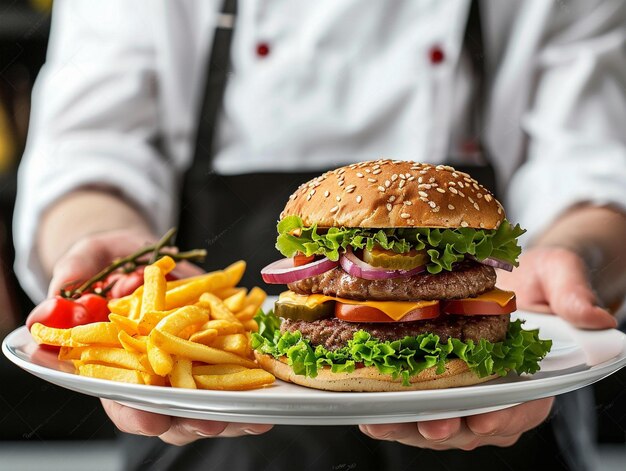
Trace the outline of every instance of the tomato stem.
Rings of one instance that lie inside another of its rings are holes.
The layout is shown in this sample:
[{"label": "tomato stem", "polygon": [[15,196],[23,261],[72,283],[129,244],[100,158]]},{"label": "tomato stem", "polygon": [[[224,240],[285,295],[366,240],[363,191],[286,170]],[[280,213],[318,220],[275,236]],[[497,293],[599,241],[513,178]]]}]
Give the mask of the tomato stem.
[{"label": "tomato stem", "polygon": [[[176,261],[184,260],[201,261],[206,257],[207,252],[203,249],[198,249],[182,252],[163,252],[162,249],[172,243],[173,238],[176,233],[176,228],[171,228],[154,244],[144,247],[125,257],[114,260],[111,264],[83,283],[74,289],[62,289],[60,295],[65,298],[78,298],[86,291],[90,289],[94,284],[105,279],[111,273],[130,264],[136,268],[137,266],[151,264],[165,256],[169,256]],[[149,260],[140,260],[140,258],[152,252],[152,255]],[[113,285],[103,288],[103,294],[113,286]]]}]

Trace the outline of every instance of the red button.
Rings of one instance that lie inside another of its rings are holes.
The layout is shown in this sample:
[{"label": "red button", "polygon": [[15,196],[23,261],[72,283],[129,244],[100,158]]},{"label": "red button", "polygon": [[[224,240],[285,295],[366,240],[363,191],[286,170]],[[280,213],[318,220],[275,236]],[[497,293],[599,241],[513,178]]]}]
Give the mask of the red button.
[{"label": "red button", "polygon": [[270,48],[268,44],[263,42],[257,44],[256,48],[256,52],[259,57],[264,57],[270,54]]},{"label": "red button", "polygon": [[444,61],[445,57],[445,56],[444,52],[442,48],[438,46],[432,46],[429,52],[429,57],[432,64],[438,64]]}]

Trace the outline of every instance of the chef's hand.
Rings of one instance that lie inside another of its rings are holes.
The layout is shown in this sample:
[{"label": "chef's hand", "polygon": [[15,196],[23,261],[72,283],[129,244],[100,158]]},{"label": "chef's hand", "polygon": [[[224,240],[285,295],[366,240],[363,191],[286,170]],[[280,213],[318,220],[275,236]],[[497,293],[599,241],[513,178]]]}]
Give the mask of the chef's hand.
[{"label": "chef's hand", "polygon": [[[511,272],[499,271],[498,276],[498,287],[516,292],[518,308],[553,313],[562,317],[578,327],[591,329],[612,328],[617,324],[615,318],[598,306],[596,296],[591,288],[586,266],[581,257],[571,250],[557,247],[538,247],[527,250],[520,260],[520,266]],[[553,397],[527,403],[504,410],[462,418],[428,421],[416,423],[380,425],[361,425],[361,431],[373,438],[395,441],[413,446],[438,450],[456,448],[467,450],[486,445],[505,446],[513,445],[524,432],[537,426],[546,419],[552,405]]]},{"label": "chef's hand", "polygon": [[[179,418],[141,411],[127,407],[113,401],[103,399],[102,403],[105,411],[116,426],[122,431],[135,434],[160,437],[165,442],[176,445],[183,445],[204,437],[230,437],[261,434],[271,429],[272,425],[248,424],[240,424]],[[154,242],[156,238],[144,232],[117,230],[85,237],[76,242],[54,265],[53,276],[49,289],[51,295],[58,292],[61,287],[69,281],[88,278],[108,265],[116,258],[125,256],[150,243]],[[177,264],[175,273],[181,278],[200,274],[203,270],[189,263],[181,262]]]}]

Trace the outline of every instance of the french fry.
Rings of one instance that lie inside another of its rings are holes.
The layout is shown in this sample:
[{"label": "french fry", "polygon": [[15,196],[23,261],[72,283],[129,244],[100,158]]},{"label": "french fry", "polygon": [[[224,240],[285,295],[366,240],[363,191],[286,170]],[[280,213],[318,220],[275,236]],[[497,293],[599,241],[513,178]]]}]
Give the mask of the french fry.
[{"label": "french fry", "polygon": [[148,372],[140,360],[140,354],[128,352],[122,348],[90,347],[86,347],[82,352],[80,359],[84,364],[95,363],[105,364],[112,366],[133,370]]},{"label": "french fry", "polygon": [[[210,345],[213,340],[218,337],[218,331],[215,329],[204,329],[193,334],[188,338],[192,342],[199,343],[205,345]],[[185,337],[180,337],[183,338]]]},{"label": "french fry", "polygon": [[217,331],[219,335],[224,335],[244,332],[244,326],[240,323],[235,323],[225,320],[219,320],[210,320],[202,325],[202,329],[213,329]]},{"label": "french fry", "polygon": [[84,349],[90,347],[61,347],[58,354],[58,360],[80,360],[81,354]]},{"label": "french fry", "polygon": [[248,342],[248,338],[243,334],[231,334],[217,337],[211,342],[210,346],[229,352],[234,353],[240,356],[245,356],[249,353]]},{"label": "french fry", "polygon": [[112,323],[104,322],[97,322],[89,324],[76,326],[70,329],[72,341],[83,344],[88,344],[92,345],[116,347],[120,345],[118,338],[118,329]]},{"label": "french fry", "polygon": [[211,319],[226,320],[236,324],[241,323],[232,312],[230,312],[220,298],[211,293],[206,292],[201,295],[197,305],[210,308],[210,313]]},{"label": "french fry", "polygon": [[139,371],[120,368],[105,365],[95,364],[85,364],[77,366],[81,376],[87,376],[95,378],[106,379],[121,382],[137,384],[144,384],[143,376]]},{"label": "french fry", "polygon": [[175,356],[174,359],[174,365],[168,377],[171,385],[175,387],[183,388],[196,389],[196,384],[192,375],[192,361],[186,358]]},{"label": "french fry", "polygon": [[130,313],[131,307],[132,294],[121,298],[112,299],[108,301],[107,306],[110,312],[118,315],[128,317]]},{"label": "french fry", "polygon": [[147,353],[149,362],[154,372],[160,376],[167,376],[171,371],[173,367],[173,360],[171,355],[153,343],[150,336],[147,341]]},{"label": "french fry", "polygon": [[244,321],[243,324],[245,329],[252,332],[258,332],[259,328],[257,322],[253,319],[249,319],[251,320]]},{"label": "french fry", "polygon": [[61,329],[44,326],[43,324],[37,323],[32,325],[30,332],[35,341],[39,344],[45,344],[55,346],[73,347],[82,346],[81,343],[71,337],[71,329]]},{"label": "french fry", "polygon": [[128,317],[131,319],[138,321],[141,317],[142,300],[143,292],[143,284],[131,295],[130,305]]},{"label": "french fry", "polygon": [[199,326],[208,321],[209,317],[207,310],[197,306],[192,305],[179,308],[172,313],[164,317],[155,327],[155,329],[175,335],[176,335],[187,327],[195,325]]},{"label": "french fry", "polygon": [[238,290],[237,292],[228,297],[223,300],[223,302],[227,309],[233,312],[239,311],[244,308],[244,303],[246,299],[246,290]]},{"label": "french fry", "polygon": [[228,278],[228,282],[227,286],[236,286],[241,280],[245,271],[246,267],[246,262],[242,260],[235,262],[224,269],[224,272]]},{"label": "french fry", "polygon": [[218,287],[223,287],[227,285],[228,279],[224,272],[212,272],[179,285],[174,288],[167,291],[165,305],[166,309],[171,309],[181,307],[187,305],[196,303],[203,293],[212,291]]},{"label": "french fry", "polygon": [[174,312],[176,310],[171,310],[169,311],[149,311],[144,314],[139,321],[137,329],[139,334],[144,335],[148,335],[156,326],[159,322],[167,316]]},{"label": "french fry", "polygon": [[218,375],[234,373],[246,370],[248,369],[240,365],[224,364],[219,364],[217,365],[203,365],[193,366],[192,371],[192,375]]},{"label": "french fry", "polygon": [[257,368],[233,373],[217,375],[195,375],[194,378],[198,387],[203,389],[222,390],[245,390],[258,388],[273,383],[276,378],[270,373],[261,369]]},{"label": "french fry", "polygon": [[246,298],[245,304],[255,306],[255,313],[260,308],[267,297],[265,291],[258,287],[253,287],[250,291]]},{"label": "french fry", "polygon": [[[185,357],[195,361],[200,361],[211,364],[227,363],[240,365],[255,369],[256,365],[253,361],[241,357],[235,354],[179,338],[169,333],[154,328],[150,335],[150,339],[155,345],[171,355],[176,355]],[[159,373],[158,369],[154,368],[155,372]]]},{"label": "french fry", "polygon": [[118,339],[123,348],[128,351],[134,351],[143,353],[147,353],[147,336],[130,336],[126,331],[120,331],[118,334]]},{"label": "french fry", "polygon": [[152,265],[145,266],[144,275],[144,286],[142,298],[142,303],[140,312],[142,317],[149,311],[161,311],[165,310],[166,282],[164,274],[158,266]]},{"label": "french fry", "polygon": [[248,321],[254,317],[258,311],[258,307],[254,305],[248,305],[242,310],[236,313],[235,316],[242,322]]},{"label": "french fry", "polygon": [[155,374],[143,373],[145,372],[140,372],[141,375],[144,382],[144,384],[148,385],[161,386],[166,386],[167,384],[166,378]]},{"label": "french fry", "polygon": [[237,287],[228,287],[224,288],[213,291],[213,293],[221,299],[226,299],[236,294],[241,291],[246,292],[247,292],[247,288]]},{"label": "french fry", "polygon": [[158,267],[164,275],[169,273],[175,268],[176,264],[174,260],[169,256],[164,256],[151,265]]},{"label": "french fry", "polygon": [[122,315],[111,313],[108,317],[111,322],[117,327],[119,331],[124,331],[130,335],[134,335],[138,333],[138,323],[134,320]]}]

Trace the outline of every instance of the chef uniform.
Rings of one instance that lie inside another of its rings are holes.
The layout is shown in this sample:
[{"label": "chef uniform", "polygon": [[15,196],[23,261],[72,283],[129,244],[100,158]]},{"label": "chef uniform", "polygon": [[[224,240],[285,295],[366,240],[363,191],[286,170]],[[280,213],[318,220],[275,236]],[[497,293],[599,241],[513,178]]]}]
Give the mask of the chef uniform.
[{"label": "chef uniform", "polygon": [[[471,73],[476,70],[466,32],[471,2],[456,0],[385,2],[307,1],[240,2],[236,18],[233,5],[180,0],[168,2],[108,2],[106,6],[66,1],[55,2],[51,50],[36,91],[31,133],[21,174],[16,235],[20,278],[34,298],[44,293],[45,282],[33,245],[39,216],[48,204],[75,187],[95,185],[113,188],[143,211],[161,233],[180,216],[184,247],[209,246],[209,263],[218,266],[243,257],[251,266],[244,284],[258,283],[258,268],[280,254],[272,251],[277,216],[289,193],[300,183],[328,168],[381,156],[462,166],[479,164],[471,173],[483,182],[489,174],[479,169],[492,162],[511,219],[522,223],[534,236],[562,211],[581,201],[626,206],[626,144],[618,126],[625,114],[623,90],[610,85],[623,79],[625,71],[609,66],[608,59],[618,59],[623,38],[624,4],[591,2],[562,6],[541,0],[519,3],[481,2],[488,90],[478,136],[472,128],[477,90]],[[557,469],[576,464],[585,470],[592,455],[583,425],[569,424],[558,436],[569,443],[567,455],[559,454],[549,425],[526,433],[515,448],[483,448],[470,452],[435,452],[367,438],[354,427],[279,427],[260,437],[202,440],[178,449],[153,439],[132,436],[131,469],[406,469],[421,466],[532,469]],[[221,75],[226,85],[221,96],[205,85]],[[232,59],[231,70],[223,59],[206,73],[207,56],[214,63],[220,54]],[[219,45],[235,25],[230,53]],[[486,160],[477,143],[492,151]],[[608,85],[597,83],[596,76],[607,77]],[[190,148],[197,128],[195,152]]]}]

